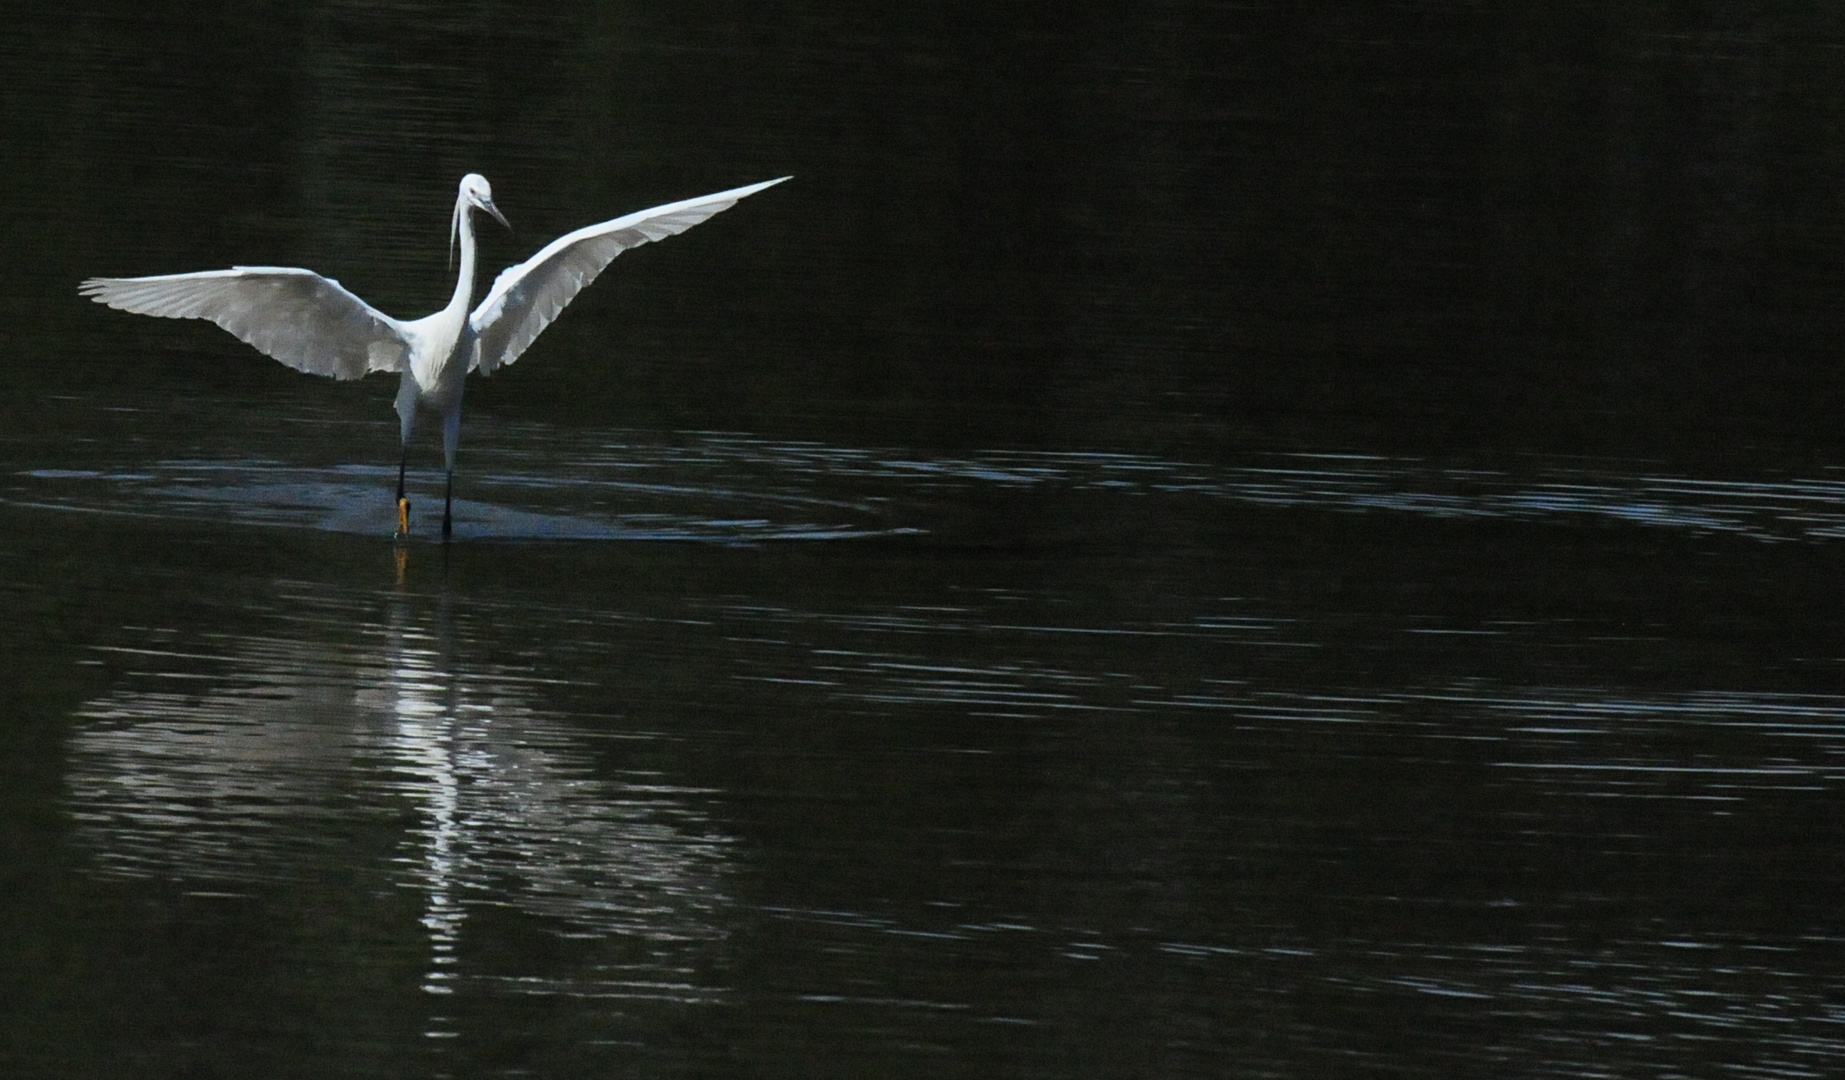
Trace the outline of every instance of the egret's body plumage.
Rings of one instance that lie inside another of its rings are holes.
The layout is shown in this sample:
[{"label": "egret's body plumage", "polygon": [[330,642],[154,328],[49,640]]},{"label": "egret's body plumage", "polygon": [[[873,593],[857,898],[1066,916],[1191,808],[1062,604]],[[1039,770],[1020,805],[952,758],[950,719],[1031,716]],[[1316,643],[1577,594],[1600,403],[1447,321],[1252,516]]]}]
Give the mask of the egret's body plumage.
[{"label": "egret's body plumage", "polygon": [[[331,279],[305,269],[282,267],[237,267],[227,270],[133,278],[91,278],[82,283],[79,293],[119,310],[165,317],[209,319],[262,352],[298,370],[347,380],[378,372],[402,373],[396,403],[404,449],[398,483],[399,533],[408,532],[408,503],[403,486],[408,449],[419,407],[442,416],[445,470],[450,495],[466,376],[476,369],[486,375],[518,358],[563,308],[623,250],[682,232],[787,177],[648,209],[570,232],[498,276],[479,305],[470,310],[475,284],[475,236],[470,210],[480,209],[505,225],[485,177],[471,173],[460,182],[450,235],[460,248],[458,279],[449,305],[421,319],[402,321],[383,314]],[[445,495],[443,537],[451,530],[450,498]]]}]

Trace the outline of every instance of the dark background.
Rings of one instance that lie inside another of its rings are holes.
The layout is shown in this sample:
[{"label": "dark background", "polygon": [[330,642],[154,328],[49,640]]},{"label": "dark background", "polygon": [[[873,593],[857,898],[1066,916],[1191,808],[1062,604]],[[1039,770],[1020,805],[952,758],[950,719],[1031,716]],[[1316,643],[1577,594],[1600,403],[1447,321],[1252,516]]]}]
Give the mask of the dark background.
[{"label": "dark background", "polygon": [[[1821,4],[934,4],[852,12],[830,3],[760,6],[741,22],[729,5],[68,3],[13,10],[0,103],[10,202],[0,261],[14,379],[139,382],[173,391],[297,377],[252,361],[234,344],[144,327],[145,338],[184,351],[150,366],[32,346],[35,329],[84,330],[111,318],[73,300],[80,278],[267,262],[311,265],[405,318],[434,309],[447,294],[443,222],[457,175],[484,171],[518,231],[486,238],[488,268],[514,261],[565,229],[652,203],[791,172],[797,179],[662,254],[638,254],[578,303],[517,372],[472,393],[472,409],[659,426],[728,427],[795,435],[846,429],[888,442],[1217,448],[1275,441],[1442,453],[1508,450],[1821,460],[1838,454],[1837,282],[1841,279],[1839,13]],[[609,349],[598,363],[557,362],[589,341]]]}]

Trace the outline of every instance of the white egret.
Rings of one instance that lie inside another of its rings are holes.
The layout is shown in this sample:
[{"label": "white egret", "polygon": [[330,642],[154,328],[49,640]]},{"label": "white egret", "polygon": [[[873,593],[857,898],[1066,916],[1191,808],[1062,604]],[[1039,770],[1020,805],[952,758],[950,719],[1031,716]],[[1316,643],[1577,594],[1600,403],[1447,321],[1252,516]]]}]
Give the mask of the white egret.
[{"label": "white egret", "polygon": [[460,183],[451,224],[451,247],[460,239],[459,275],[451,301],[444,309],[421,319],[401,321],[380,312],[331,279],[301,268],[240,266],[225,270],[131,278],[90,278],[81,283],[79,293],[118,310],[163,317],[208,319],[266,354],[300,371],[351,380],[375,372],[401,372],[395,406],[401,421],[402,452],[397,487],[399,537],[408,533],[409,502],[404,488],[408,449],[419,406],[442,415],[446,479],[442,536],[451,534],[452,484],[464,382],[471,371],[487,374],[516,360],[559,312],[623,250],[680,233],[787,177],[659,206],[575,230],[553,241],[524,262],[501,271],[481,303],[470,312],[475,274],[475,234],[469,210],[480,209],[507,226],[484,176],[470,172]]}]

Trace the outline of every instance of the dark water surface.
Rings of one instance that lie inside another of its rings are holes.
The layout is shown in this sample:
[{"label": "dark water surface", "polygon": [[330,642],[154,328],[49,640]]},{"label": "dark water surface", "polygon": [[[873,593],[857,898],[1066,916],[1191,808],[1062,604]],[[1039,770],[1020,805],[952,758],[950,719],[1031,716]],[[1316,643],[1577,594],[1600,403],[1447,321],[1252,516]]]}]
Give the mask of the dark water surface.
[{"label": "dark water surface", "polygon": [[[0,841],[0,1077],[485,1076],[1830,1077],[1845,1052],[1845,444],[1837,436],[1840,255],[1837,18],[1732,4],[1685,16],[1451,5],[932,7],[856,17],[797,3],[752,18],[619,5],[323,4],[224,11],[78,3],[21,15],[0,56],[14,226],[0,236]],[[312,381],[203,326],[129,318],[77,300],[80,277],[269,262],[315,266],[400,316],[441,303],[445,207],[465,169],[486,171],[518,233],[487,238],[492,268],[579,224],[655,202],[793,172],[797,180],[612,267],[514,368],[469,387],[452,545],[436,544],[436,434],[423,431],[409,470],[417,535],[393,545],[394,384]]]}]

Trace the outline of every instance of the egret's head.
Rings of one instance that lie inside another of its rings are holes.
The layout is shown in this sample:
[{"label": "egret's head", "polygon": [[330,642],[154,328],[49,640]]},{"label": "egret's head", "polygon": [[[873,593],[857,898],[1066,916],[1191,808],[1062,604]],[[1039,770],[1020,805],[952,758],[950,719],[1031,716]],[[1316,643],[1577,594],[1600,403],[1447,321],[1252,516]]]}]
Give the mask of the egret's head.
[{"label": "egret's head", "polygon": [[477,173],[468,173],[461,182],[461,194],[469,205],[487,212],[504,227],[511,228],[506,219],[493,203],[490,184],[485,177]]},{"label": "egret's head", "polygon": [[[510,231],[511,226],[492,201],[490,184],[485,177],[477,173],[468,173],[461,181],[458,198],[451,222],[450,265],[452,269],[456,243],[461,230],[462,219],[470,207],[482,209]],[[471,227],[468,234],[472,237]]]}]

